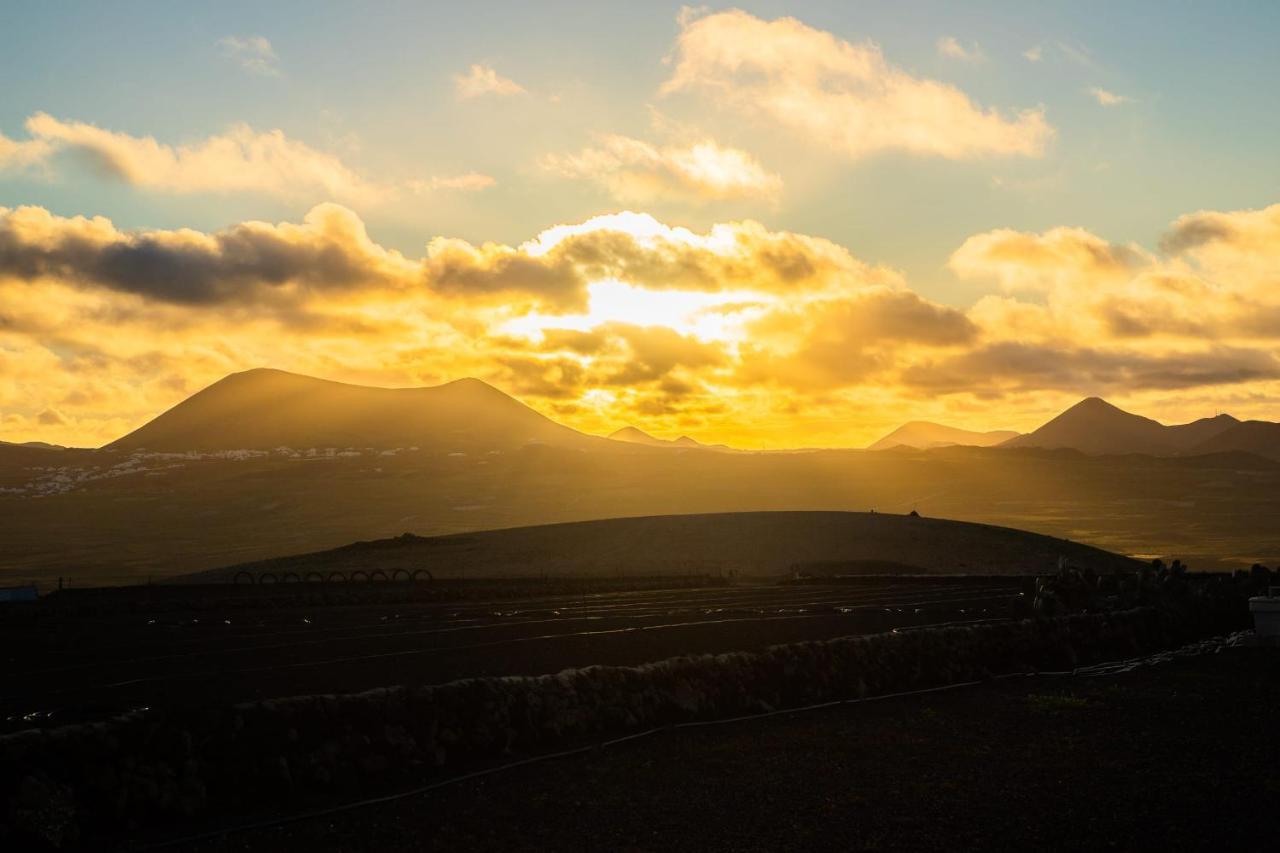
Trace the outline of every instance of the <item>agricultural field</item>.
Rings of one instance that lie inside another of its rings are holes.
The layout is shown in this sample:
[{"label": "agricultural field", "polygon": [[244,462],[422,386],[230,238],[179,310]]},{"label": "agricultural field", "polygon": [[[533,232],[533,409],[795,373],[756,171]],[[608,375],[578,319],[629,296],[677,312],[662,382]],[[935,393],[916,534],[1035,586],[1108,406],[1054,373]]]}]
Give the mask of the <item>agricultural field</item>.
[{"label": "agricultural field", "polygon": [[67,591],[32,605],[12,605],[0,623],[7,684],[0,706],[4,732],[93,720],[141,708],[195,708],[282,696],[352,692],[394,684],[436,684],[474,676],[533,675],[597,664],[634,665],[679,655],[760,649],[771,645],[946,623],[969,623],[1025,616],[1028,605],[1026,578],[972,577],[869,577],[791,582],[736,582],[706,577],[361,584],[306,584],[144,587]]}]

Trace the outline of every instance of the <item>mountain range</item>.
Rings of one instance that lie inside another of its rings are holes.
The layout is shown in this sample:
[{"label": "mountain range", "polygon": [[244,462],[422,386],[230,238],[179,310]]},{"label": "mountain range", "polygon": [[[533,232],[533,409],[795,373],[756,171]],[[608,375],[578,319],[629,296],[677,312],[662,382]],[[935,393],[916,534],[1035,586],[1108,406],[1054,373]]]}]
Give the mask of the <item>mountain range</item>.
[{"label": "mountain range", "polygon": [[1127,412],[1098,397],[1090,397],[1079,402],[1033,431],[1025,434],[1003,431],[979,433],[926,422],[910,422],[869,446],[868,450],[882,450],[900,446],[925,449],[954,445],[1007,448],[1067,449],[1093,455],[1141,454],[1155,456],[1196,456],[1239,451],[1280,461],[1280,424],[1264,421],[1241,421],[1226,413],[1182,424],[1166,425],[1152,419]]},{"label": "mountain range", "polygon": [[999,438],[932,426],[899,430],[896,442],[931,441],[931,449],[881,452],[834,448],[779,452],[725,452],[681,439],[666,441],[632,428],[606,439],[560,425],[480,380],[465,379],[430,388],[367,388],[271,370],[254,370],[227,376],[104,448],[55,450],[0,444],[0,581],[67,576],[121,579],[176,574],[412,532],[422,537],[530,525],[632,516],[793,510],[910,513],[1020,528],[1135,555],[1181,557],[1202,566],[1232,567],[1280,560],[1272,519],[1280,513],[1280,425],[1221,416],[1172,427],[1122,411],[1098,399],[1085,400],[1030,433],[985,448],[963,444]]},{"label": "mountain range", "polygon": [[1034,447],[1050,449],[1068,448],[1092,455],[1109,455],[1133,453],[1152,455],[1199,455],[1227,450],[1245,451],[1280,459],[1280,435],[1265,431],[1241,435],[1242,422],[1226,413],[1184,424],[1166,425],[1152,419],[1129,413],[1097,397],[1090,397],[1076,404],[1034,431],[1003,443],[1000,447]]},{"label": "mountain range", "polygon": [[[662,440],[634,426],[626,426],[602,439],[557,423],[481,380],[465,378],[437,386],[393,389],[355,385],[262,368],[232,374],[200,391],[130,433],[107,445],[105,449],[179,453],[290,448],[442,449],[460,451],[502,451],[533,444],[596,450],[621,444],[641,447],[726,450],[725,445],[705,445],[688,436]],[[1225,413],[1184,424],[1169,425],[1125,411],[1097,397],[1086,398],[1026,435],[1006,430],[979,432],[923,421],[905,423],[866,449],[970,447],[1068,449],[1091,455],[1142,454],[1154,456],[1193,456],[1225,452],[1249,453],[1280,461],[1280,424],[1266,421],[1241,421]],[[3,448],[56,448],[36,441],[16,445],[0,441]]]},{"label": "mountain range", "polygon": [[704,444],[686,435],[681,436],[675,439],[660,439],[634,426],[629,425],[613,432],[608,436],[610,440],[655,447],[704,448],[723,450],[731,449],[727,445],[721,444],[710,445]]}]

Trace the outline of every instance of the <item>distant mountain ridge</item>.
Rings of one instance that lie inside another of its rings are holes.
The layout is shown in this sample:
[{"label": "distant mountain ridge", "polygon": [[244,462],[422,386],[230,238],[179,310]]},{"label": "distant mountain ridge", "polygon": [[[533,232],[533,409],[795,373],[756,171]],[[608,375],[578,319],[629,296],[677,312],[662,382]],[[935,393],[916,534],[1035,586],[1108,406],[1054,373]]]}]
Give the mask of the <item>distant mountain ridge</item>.
[{"label": "distant mountain ridge", "polygon": [[713,445],[706,445],[686,435],[670,440],[658,438],[634,426],[629,425],[619,429],[607,436],[609,440],[656,447],[674,447],[720,449],[729,449],[726,445],[721,444]]},{"label": "distant mountain ridge", "polygon": [[68,449],[61,445],[57,445],[39,441],[15,442],[11,442],[0,440],[0,446],[42,450],[63,450]]},{"label": "distant mountain ridge", "polygon": [[988,447],[997,445],[1016,437],[1020,434],[1011,430],[999,430],[983,432],[962,429],[925,421],[913,421],[905,424],[868,446],[867,450],[884,450],[902,446],[920,449],[927,449],[949,446],[967,446]]},{"label": "distant mountain ridge", "polygon": [[[583,448],[617,447],[617,443],[654,447],[732,450],[724,445],[704,445],[689,436],[663,440],[629,425],[604,438],[583,433],[550,419],[481,380],[466,378],[433,387],[385,388],[354,385],[264,368],[232,374],[200,391],[106,448],[171,452],[325,448],[418,448],[454,451],[512,449],[533,443]],[[1070,449],[1090,455],[1140,454],[1152,456],[1188,456],[1221,453],[1248,453],[1280,462],[1280,424],[1264,421],[1242,422],[1226,413],[1175,426],[1127,412],[1098,397],[1087,397],[1026,435],[1007,430],[977,432],[924,421],[908,422],[869,446],[869,451],[904,447],[927,449],[957,446],[1012,448]],[[0,443],[5,449],[62,449],[38,442]]]},{"label": "distant mountain ridge", "polygon": [[1237,423],[1227,429],[1217,433],[1194,446],[1191,452],[1198,454],[1233,452],[1245,452],[1280,461],[1280,423],[1265,421],[1251,420]]},{"label": "distant mountain ridge", "polygon": [[1032,447],[1050,449],[1073,449],[1091,455],[1106,455],[1130,453],[1153,455],[1194,454],[1205,452],[1196,448],[1241,424],[1235,417],[1225,414],[1184,424],[1167,426],[1155,420],[1127,412],[1097,397],[1090,397],[1079,402],[1032,432],[1017,437],[998,445],[1005,448]]},{"label": "distant mountain ridge", "polygon": [[476,379],[460,379],[440,386],[392,389],[353,385],[270,369],[256,369],[228,375],[106,447],[170,452],[319,447],[395,448],[420,447],[505,449],[536,442],[560,445],[586,445],[602,441],[552,421],[492,386]]}]

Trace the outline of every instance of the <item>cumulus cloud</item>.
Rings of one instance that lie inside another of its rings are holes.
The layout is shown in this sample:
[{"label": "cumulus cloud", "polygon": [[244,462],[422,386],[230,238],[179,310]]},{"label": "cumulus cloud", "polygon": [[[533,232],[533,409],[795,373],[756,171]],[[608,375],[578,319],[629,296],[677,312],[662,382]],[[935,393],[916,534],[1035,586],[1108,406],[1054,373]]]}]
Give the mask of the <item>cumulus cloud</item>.
[{"label": "cumulus cloud", "polygon": [[543,168],[565,177],[591,180],[603,187],[615,198],[628,204],[674,198],[693,202],[740,198],[775,198],[783,183],[779,176],[764,169],[756,159],[746,152],[705,139],[689,145],[656,146],[638,139],[613,134],[600,136],[597,144],[574,154],[545,156],[542,161]]},{"label": "cumulus cloud", "polygon": [[582,306],[590,282],[615,281],[651,289],[715,292],[730,288],[776,293],[821,293],[894,277],[892,273],[862,264],[835,243],[799,234],[770,231],[754,221],[720,224],[703,233],[668,226],[647,215],[627,213],[597,217],[575,225],[550,228],[520,247],[439,237],[429,241],[425,257],[412,261],[373,242],[358,215],[334,203],[315,207],[300,224],[247,222],[210,234],[189,230],[120,231],[107,218],[59,217],[37,207],[0,210],[0,276],[29,282],[49,279],[131,293],[170,303],[250,302],[287,293],[374,287],[425,287],[438,294],[461,299],[520,294],[548,308]]},{"label": "cumulus cloud", "polygon": [[674,71],[661,90],[665,93],[688,91],[704,92],[728,108],[793,129],[857,158],[895,148],[920,155],[958,159],[992,155],[1039,157],[1054,134],[1041,108],[1026,109],[1011,117],[977,106],[962,90],[944,83],[917,77],[891,64],[873,42],[852,43],[788,17],[767,21],[737,9],[703,16],[685,15],[673,54]]},{"label": "cumulus cloud", "polygon": [[438,191],[478,192],[496,185],[494,177],[473,171],[391,183],[367,178],[336,155],[320,151],[277,130],[257,131],[245,124],[234,125],[224,132],[182,146],[163,143],[154,138],[113,131],[83,122],[62,120],[39,112],[26,121],[28,140],[12,140],[0,134],[0,172],[23,170],[53,175],[60,157],[71,158],[104,177],[146,190],[179,194],[249,192],[278,196],[289,200],[324,198],[365,205],[379,204],[412,195]]},{"label": "cumulus cloud", "polygon": [[224,56],[240,65],[246,71],[264,76],[279,76],[278,58],[269,40],[259,34],[249,36],[228,36],[219,40],[218,45]]},{"label": "cumulus cloud", "polygon": [[967,312],[982,330],[983,346],[926,365],[918,364],[903,375],[907,384],[941,393],[958,393],[966,384],[988,374],[992,387],[1018,390],[1068,388],[1097,393],[1127,389],[1183,389],[1271,382],[1277,378],[1274,345],[1280,338],[1280,295],[1274,287],[1280,248],[1280,204],[1260,210],[1227,212],[1204,211],[1178,218],[1162,241],[1163,258],[1134,245],[1113,244],[1081,228],[1056,228],[1039,234],[999,230],[971,236],[952,256],[948,265],[959,277],[997,282],[1006,292],[1029,294],[1033,301],[987,295]]},{"label": "cumulus cloud", "polygon": [[471,64],[466,74],[454,74],[455,93],[460,100],[467,100],[487,95],[508,96],[523,94],[526,90],[516,82],[499,74],[491,67],[481,64]]},{"label": "cumulus cloud", "polygon": [[967,47],[952,36],[945,36],[938,39],[936,46],[939,56],[964,62],[979,63],[986,60],[986,56],[978,43],[974,42]]},{"label": "cumulus cloud", "polygon": [[47,146],[47,151],[60,150],[72,152],[102,174],[142,188],[179,193],[253,191],[285,196],[319,192],[340,200],[375,202],[387,198],[391,190],[363,178],[337,158],[292,139],[279,130],[258,132],[246,125],[235,125],[226,132],[189,145],[167,145],[150,136],[140,137],[104,129],[82,122],[60,120],[42,112],[29,117],[25,125],[32,138]]},{"label": "cumulus cloud", "polygon": [[809,389],[836,389],[877,377],[891,382],[889,372],[907,352],[962,346],[975,340],[979,330],[961,310],[931,302],[900,286],[876,285],[847,295],[795,304],[780,304],[747,325],[752,344],[744,350],[740,375],[750,381]]},{"label": "cumulus cloud", "polygon": [[1182,216],[1175,221],[1161,243],[1162,249],[1172,254],[1187,254],[1219,262],[1236,261],[1246,258],[1259,258],[1267,262],[1280,258],[1280,203],[1263,209],[1227,212],[1203,211]]},{"label": "cumulus cloud", "polygon": [[0,208],[0,277],[30,282],[53,280],[85,287],[98,287],[168,303],[209,304],[256,301],[273,291],[337,290],[391,283],[413,269],[396,253],[385,250],[371,241],[359,217],[336,205],[328,204],[313,208],[302,224],[247,222],[210,235],[190,230],[124,232],[104,218],[58,217],[39,207]]},{"label": "cumulus cloud", "polygon": [[1280,363],[1272,353],[1261,350],[1212,347],[1185,352],[1149,353],[1117,348],[1098,348],[1060,342],[1030,343],[1003,341],[935,361],[927,361],[911,365],[901,374],[904,385],[932,393],[972,393],[977,389],[989,394],[1057,388],[1074,390],[1078,393],[1128,393],[1147,390],[1175,391],[1204,386],[1225,385],[1280,378]]},{"label": "cumulus cloud", "polygon": [[1100,87],[1090,87],[1086,91],[1098,104],[1104,107],[1113,107],[1132,102],[1132,98],[1109,91]]},{"label": "cumulus cloud", "polygon": [[587,284],[593,281],[616,281],[645,288],[711,292],[733,289],[767,292],[812,292],[832,289],[891,273],[870,269],[833,242],[798,234],[770,231],[759,223],[748,221],[715,225],[705,233],[670,227],[645,214],[625,213],[596,217],[578,225],[552,228],[519,247],[493,243],[477,246],[458,239],[437,238],[428,245],[427,278],[439,290],[460,295],[524,292],[567,307],[580,307],[585,300]]},{"label": "cumulus cloud", "polygon": [[[1280,289],[1280,209],[1191,213],[1173,222],[1158,253],[1066,226],[1032,234],[1001,229],[971,236],[952,255],[951,270],[990,289],[970,307],[942,304],[914,292],[901,274],[857,259],[837,243],[748,221],[721,223],[701,231],[674,227],[642,213],[618,213],[548,228],[522,244],[479,243],[438,236],[420,257],[405,257],[372,241],[357,215],[337,205],[320,205],[298,223],[245,222],[211,233],[180,229],[125,231],[103,218],[58,217],[40,208],[0,209],[0,401],[12,439],[103,442],[229,371],[262,364],[359,381],[411,386],[475,374],[586,430],[629,422],[732,441],[744,424],[792,423],[798,415],[824,423],[856,423],[867,408],[920,417],[922,407],[974,406],[974,399],[1034,400],[1064,405],[1085,394],[1250,399],[1255,410],[1280,403]],[[788,429],[772,443],[808,443],[817,439]]]},{"label": "cumulus cloud", "polygon": [[967,239],[948,259],[949,268],[962,278],[992,278],[1006,290],[1045,290],[1067,281],[1077,281],[1083,278],[1099,283],[1106,279],[1131,275],[1139,266],[1149,261],[1149,256],[1137,247],[1110,243],[1081,228],[1058,227],[1038,235],[1004,229],[977,234]]}]

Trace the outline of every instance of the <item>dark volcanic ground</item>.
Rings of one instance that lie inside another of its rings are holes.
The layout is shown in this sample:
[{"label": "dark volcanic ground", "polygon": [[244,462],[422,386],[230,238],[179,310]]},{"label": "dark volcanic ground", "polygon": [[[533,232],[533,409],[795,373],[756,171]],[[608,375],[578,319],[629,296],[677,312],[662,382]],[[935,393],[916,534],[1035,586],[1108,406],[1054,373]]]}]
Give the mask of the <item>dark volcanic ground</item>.
[{"label": "dark volcanic ground", "polygon": [[[83,613],[59,612],[58,597],[0,617],[0,655],[6,686],[0,694],[0,732],[98,719],[137,708],[199,707],[290,695],[351,692],[396,684],[431,684],[478,676],[540,674],[595,664],[633,665],[679,655],[757,649],[770,645],[889,630],[896,627],[1021,616],[1027,604],[1023,578],[889,578],[806,585],[759,583],[701,588],[658,589],[438,602],[399,601],[329,606],[297,600],[273,600],[251,608],[233,595],[282,589],[306,596],[316,587],[305,584],[245,588],[227,587],[156,588],[160,594],[148,602],[146,587],[116,590],[131,602],[100,602]],[[168,593],[193,595],[191,609],[176,608]],[[90,590],[66,601],[96,603]],[[360,586],[337,585],[336,594]]]},{"label": "dark volcanic ground", "polygon": [[1280,651],[1240,648],[1116,676],[1015,679],[951,691],[713,727],[667,732],[607,749],[531,765],[386,804],[185,845],[203,851],[615,850],[649,851],[1050,849],[1055,850],[1276,850],[1275,804],[1280,790],[1280,742],[1275,738],[1274,711],[1280,701]]}]

